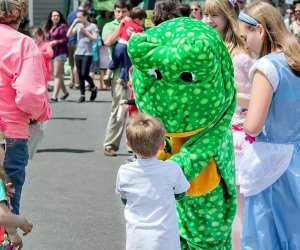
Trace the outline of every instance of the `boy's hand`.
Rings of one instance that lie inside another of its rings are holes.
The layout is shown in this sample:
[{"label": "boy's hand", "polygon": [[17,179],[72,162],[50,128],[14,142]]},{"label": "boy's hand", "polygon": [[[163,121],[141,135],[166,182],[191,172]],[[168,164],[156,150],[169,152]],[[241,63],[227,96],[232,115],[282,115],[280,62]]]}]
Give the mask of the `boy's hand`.
[{"label": "boy's hand", "polygon": [[21,238],[16,232],[12,234],[9,234],[9,237],[11,242],[11,246],[14,247],[11,249],[18,250],[19,250],[23,248],[23,243]]},{"label": "boy's hand", "polygon": [[132,27],[128,27],[126,30],[127,35],[130,37],[132,37],[130,36],[134,33],[134,29]]},{"label": "boy's hand", "polygon": [[123,99],[119,101],[119,105],[121,105],[121,106],[125,104],[126,100],[124,99]]},{"label": "boy's hand", "polygon": [[26,235],[32,231],[33,226],[34,225],[30,223],[24,218],[25,221],[22,226],[18,227],[23,231],[24,231],[23,235],[25,236]]},{"label": "boy's hand", "polygon": [[120,22],[120,26],[124,25],[129,19],[130,21],[130,17],[124,17]]}]

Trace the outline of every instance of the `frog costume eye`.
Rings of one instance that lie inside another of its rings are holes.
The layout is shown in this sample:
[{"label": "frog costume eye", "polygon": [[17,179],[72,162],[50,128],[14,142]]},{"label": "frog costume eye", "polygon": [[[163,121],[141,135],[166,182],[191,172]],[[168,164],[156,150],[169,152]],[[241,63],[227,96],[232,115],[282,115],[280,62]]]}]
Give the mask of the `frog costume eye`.
[{"label": "frog costume eye", "polygon": [[193,81],[194,79],[195,81],[195,75],[189,72],[183,72],[180,74],[180,78],[183,79],[181,80],[188,83]]},{"label": "frog costume eye", "polygon": [[163,77],[160,71],[161,70],[155,69],[150,69],[149,68],[148,73],[150,76],[154,76],[157,80],[161,80]]}]

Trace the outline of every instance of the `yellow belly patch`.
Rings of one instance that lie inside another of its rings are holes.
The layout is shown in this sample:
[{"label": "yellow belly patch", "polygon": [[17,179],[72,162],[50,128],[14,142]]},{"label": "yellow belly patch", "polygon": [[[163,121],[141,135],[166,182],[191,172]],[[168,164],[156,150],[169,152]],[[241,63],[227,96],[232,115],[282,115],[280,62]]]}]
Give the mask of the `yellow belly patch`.
[{"label": "yellow belly patch", "polygon": [[[215,160],[211,158],[211,160],[202,172],[194,179],[190,183],[190,187],[187,192],[187,196],[199,196],[204,195],[210,192],[216,188],[219,184],[221,180],[220,174],[218,171]],[[182,133],[178,133],[177,136],[174,136],[174,132],[173,134],[168,133],[168,136],[173,135],[170,139],[171,145],[171,154],[163,151],[163,150],[159,152],[158,157],[159,160],[165,160],[169,159],[172,155],[180,152],[180,147],[189,139],[191,135],[187,136]]]},{"label": "yellow belly patch", "polygon": [[219,172],[218,171],[215,160],[213,159],[212,159],[203,171],[194,179],[190,182],[190,187],[185,195],[190,196],[199,196],[204,195],[210,192],[216,188],[219,184],[221,180],[221,177]]}]

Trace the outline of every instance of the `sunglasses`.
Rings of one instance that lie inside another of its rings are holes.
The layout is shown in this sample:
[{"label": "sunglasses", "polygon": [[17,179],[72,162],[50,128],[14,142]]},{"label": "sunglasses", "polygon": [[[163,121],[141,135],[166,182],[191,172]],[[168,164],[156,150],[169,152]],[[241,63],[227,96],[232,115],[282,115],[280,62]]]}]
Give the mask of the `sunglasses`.
[{"label": "sunglasses", "polygon": [[4,152],[6,152],[6,141],[4,138],[1,142],[0,140],[0,145]]},{"label": "sunglasses", "polygon": [[300,13],[300,10],[295,10],[295,13]]},{"label": "sunglasses", "polygon": [[192,8],[191,11],[198,11],[200,9],[196,8]]}]

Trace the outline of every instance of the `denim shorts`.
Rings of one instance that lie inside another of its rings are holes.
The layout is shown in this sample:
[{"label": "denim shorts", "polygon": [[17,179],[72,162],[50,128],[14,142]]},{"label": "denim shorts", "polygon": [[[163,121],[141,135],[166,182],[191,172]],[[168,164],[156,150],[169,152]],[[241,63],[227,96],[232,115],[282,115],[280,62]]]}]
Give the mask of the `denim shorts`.
[{"label": "denim shorts", "polygon": [[62,54],[61,54],[57,56],[56,57],[51,59],[51,61],[66,61],[68,57],[66,53]]}]

